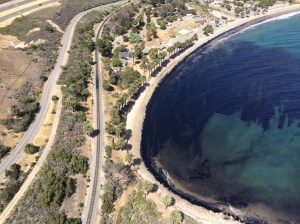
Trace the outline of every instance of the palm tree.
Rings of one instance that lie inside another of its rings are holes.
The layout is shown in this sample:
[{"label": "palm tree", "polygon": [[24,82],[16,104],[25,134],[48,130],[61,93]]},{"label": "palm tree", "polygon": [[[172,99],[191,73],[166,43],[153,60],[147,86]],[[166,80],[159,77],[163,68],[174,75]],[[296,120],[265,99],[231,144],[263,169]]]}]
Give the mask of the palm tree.
[{"label": "palm tree", "polygon": [[167,195],[163,197],[162,200],[162,201],[166,208],[167,210],[167,206],[168,207],[172,204],[173,200],[174,199],[170,196]]},{"label": "palm tree", "polygon": [[141,76],[140,79],[140,80],[142,84],[143,85],[146,81],[146,77],[145,76]]},{"label": "palm tree", "polygon": [[131,166],[133,165],[133,154],[128,152],[128,150],[125,157],[125,161]]},{"label": "palm tree", "polygon": [[121,110],[123,103],[123,99],[122,98],[118,98],[116,102],[116,106],[118,107],[118,110]]},{"label": "palm tree", "polygon": [[66,101],[67,105],[72,107],[73,112],[75,112],[76,108],[78,104],[79,103],[77,98],[75,96],[71,95],[69,95],[66,99]]},{"label": "palm tree", "polygon": [[18,116],[20,111],[17,107],[16,105],[12,105],[10,109],[11,112],[13,116]]},{"label": "palm tree", "polygon": [[143,57],[141,61],[141,67],[144,71],[144,75],[146,71],[149,67],[149,61],[147,57]]},{"label": "palm tree", "polygon": [[175,53],[178,52],[179,47],[180,49],[181,43],[180,42],[176,42],[174,45],[174,49]]},{"label": "palm tree", "polygon": [[146,197],[153,189],[153,183],[150,181],[145,181],[142,186],[143,190],[145,194]]},{"label": "palm tree", "polygon": [[124,103],[123,108],[127,103],[127,101],[129,97],[129,94],[128,93],[124,93],[121,97],[123,101],[123,105]]},{"label": "palm tree", "polygon": [[167,48],[167,50],[169,54],[169,56],[173,53],[174,49],[174,48],[175,47],[171,46]]},{"label": "palm tree", "polygon": [[136,91],[134,86],[132,86],[128,89],[128,93],[131,98],[135,92]]},{"label": "palm tree", "polygon": [[170,219],[172,223],[173,224],[180,224],[182,221],[182,217],[183,219],[182,213],[179,211],[173,210],[175,211],[172,211],[170,215]]},{"label": "palm tree", "polygon": [[163,51],[159,53],[158,56],[160,66],[161,66],[164,59],[167,55],[168,54],[164,51]]},{"label": "palm tree", "polygon": [[124,123],[120,123],[120,124],[116,126],[116,134],[119,138],[122,137],[125,133],[126,128]]},{"label": "palm tree", "polygon": [[94,131],[93,126],[92,128],[89,124],[85,123],[87,124],[84,124],[83,128],[83,132],[89,136],[91,137],[93,135]]}]

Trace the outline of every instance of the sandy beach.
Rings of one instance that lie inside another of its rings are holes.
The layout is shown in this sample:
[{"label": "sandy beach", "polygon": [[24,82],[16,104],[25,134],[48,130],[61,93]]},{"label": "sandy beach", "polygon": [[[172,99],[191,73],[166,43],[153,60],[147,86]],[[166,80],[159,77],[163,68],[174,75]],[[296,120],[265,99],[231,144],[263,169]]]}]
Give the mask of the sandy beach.
[{"label": "sandy beach", "polygon": [[[268,19],[276,17],[293,12],[300,11],[300,5],[293,5],[289,6],[278,5],[269,9],[268,13],[247,18],[239,18],[234,21],[215,29],[214,34],[206,37],[202,37],[190,48],[170,61],[157,75],[156,77],[152,78],[148,81],[149,85],[143,93],[139,97],[127,117],[127,129],[132,131],[132,135],[128,143],[132,145],[132,152],[135,158],[141,158],[140,151],[140,147],[142,134],[143,124],[146,113],[146,109],[149,101],[156,88],[163,79],[172,69],[189,55],[197,49],[210,41],[215,39],[222,34],[226,34],[220,37],[224,38],[227,36],[240,31],[252,25],[259,23]],[[204,224],[232,223],[241,223],[230,217],[226,216],[222,213],[215,213],[199,206],[194,205],[183,199],[179,196],[172,193],[154,178],[152,174],[146,167],[142,161],[137,170],[138,174],[143,179],[152,181],[159,186],[158,194],[157,197],[158,197],[167,193],[175,198],[175,207],[190,216]]]}]

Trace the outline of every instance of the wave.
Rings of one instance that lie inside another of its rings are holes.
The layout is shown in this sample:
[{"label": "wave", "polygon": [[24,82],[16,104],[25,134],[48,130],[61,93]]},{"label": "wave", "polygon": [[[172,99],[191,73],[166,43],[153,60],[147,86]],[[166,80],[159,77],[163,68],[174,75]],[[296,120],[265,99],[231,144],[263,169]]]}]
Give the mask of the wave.
[{"label": "wave", "polygon": [[289,19],[289,18],[294,16],[300,14],[300,11],[296,12],[294,12],[283,15],[269,19],[261,23],[264,23],[278,20],[282,20]]},{"label": "wave", "polygon": [[245,28],[238,32],[232,34],[226,37],[219,41],[222,43],[226,40],[236,35],[246,32],[246,31],[255,29],[256,27],[266,23],[272,22],[280,20],[285,20],[297,15],[300,14],[300,11],[296,12],[294,12],[282,15],[272,18],[266,20],[249,26]]}]

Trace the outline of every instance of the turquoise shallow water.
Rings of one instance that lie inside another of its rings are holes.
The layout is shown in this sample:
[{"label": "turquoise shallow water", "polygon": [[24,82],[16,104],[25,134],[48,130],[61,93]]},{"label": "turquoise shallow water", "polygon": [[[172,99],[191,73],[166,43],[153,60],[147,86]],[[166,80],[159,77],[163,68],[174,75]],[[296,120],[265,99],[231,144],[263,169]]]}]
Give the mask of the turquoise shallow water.
[{"label": "turquoise shallow water", "polygon": [[170,181],[179,184],[191,192],[197,193],[199,199],[214,203],[218,206],[226,206],[244,215],[257,215],[271,223],[300,223],[300,33],[300,14],[286,19],[277,20],[252,27],[223,41],[217,46],[199,50],[189,57],[166,78],[155,93],[147,110],[142,139],[142,154],[150,161],[156,161],[148,164],[166,179],[166,172],[171,177]]}]

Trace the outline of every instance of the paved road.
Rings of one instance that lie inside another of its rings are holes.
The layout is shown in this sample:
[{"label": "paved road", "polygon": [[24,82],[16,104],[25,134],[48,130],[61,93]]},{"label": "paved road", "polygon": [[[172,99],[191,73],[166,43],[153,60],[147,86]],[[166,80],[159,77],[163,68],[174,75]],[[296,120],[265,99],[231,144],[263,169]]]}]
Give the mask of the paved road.
[{"label": "paved road", "polygon": [[76,15],[70,22],[66,30],[61,42],[62,47],[61,47],[57,61],[54,69],[51,73],[44,87],[43,93],[40,102],[40,112],[36,116],[36,118],[22,137],[17,145],[5,159],[1,162],[0,167],[0,177],[4,176],[5,170],[9,168],[12,164],[17,162],[20,158],[23,152],[24,147],[29,143],[31,143],[34,137],[41,126],[42,125],[47,112],[52,95],[52,91],[60,74],[62,70],[61,67],[65,65],[68,59],[68,51],[70,48],[76,24],[82,17],[91,11],[102,8],[104,6],[100,6],[95,8],[85,11]]},{"label": "paved road", "polygon": [[8,10],[15,8],[18,6],[22,6],[22,5],[30,3],[36,1],[34,0],[24,0],[20,1],[11,1],[1,4],[0,5],[0,13],[1,13]]},{"label": "paved road", "polygon": [[[38,8],[42,6],[43,6],[56,2],[56,0],[50,0],[43,2],[41,5],[38,3],[17,11],[4,16],[0,17],[0,22],[3,22],[7,20],[25,13]],[[14,5],[10,5],[8,6],[7,6],[0,8],[0,13],[17,7]],[[20,3],[16,5],[18,5],[18,7],[29,3],[34,2],[34,0],[26,0],[21,2]]]},{"label": "paved road", "polygon": [[0,215],[0,224],[4,223],[17,204],[24,194],[28,189],[30,185],[45,162],[48,155],[51,150],[54,143],[55,143],[55,139],[56,133],[58,127],[60,114],[61,113],[62,103],[62,97],[61,93],[60,88],[59,86],[56,86],[58,93],[59,101],[57,102],[57,106],[56,113],[52,128],[51,133],[49,137],[49,142],[48,140],[47,144],[37,162],[21,187]]}]

